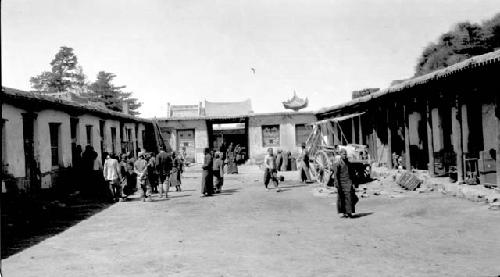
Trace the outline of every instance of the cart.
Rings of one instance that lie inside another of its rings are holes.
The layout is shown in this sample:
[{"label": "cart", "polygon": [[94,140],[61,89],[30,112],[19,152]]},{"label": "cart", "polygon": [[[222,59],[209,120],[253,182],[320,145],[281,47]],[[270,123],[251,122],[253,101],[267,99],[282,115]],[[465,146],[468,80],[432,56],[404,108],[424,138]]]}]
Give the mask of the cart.
[{"label": "cart", "polygon": [[[338,134],[333,130],[332,123],[336,119],[324,120],[312,123],[312,129],[311,133],[306,141],[306,149],[309,153],[310,165],[310,173],[313,179],[322,185],[331,186],[332,175],[334,166],[340,159],[340,149],[346,149],[348,159],[354,169],[355,180],[353,180],[356,184],[365,183],[371,179],[371,159],[368,151],[367,146],[358,144],[335,145],[328,143],[326,137],[335,136]],[[341,129],[339,134],[347,141]],[[337,138],[339,142],[341,140]]]}]

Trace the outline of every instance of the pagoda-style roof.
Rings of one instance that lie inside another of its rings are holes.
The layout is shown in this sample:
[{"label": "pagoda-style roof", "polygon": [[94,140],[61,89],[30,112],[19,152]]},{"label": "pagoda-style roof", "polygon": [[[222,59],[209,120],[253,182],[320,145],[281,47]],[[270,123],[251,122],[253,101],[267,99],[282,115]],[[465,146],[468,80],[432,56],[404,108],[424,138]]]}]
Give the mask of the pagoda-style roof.
[{"label": "pagoda-style roof", "polygon": [[294,96],[290,99],[286,101],[282,102],[285,109],[289,109],[293,110],[297,112],[299,110],[307,107],[308,105],[308,101],[307,96],[304,100],[304,98],[300,98],[297,96],[295,90],[294,92]]}]

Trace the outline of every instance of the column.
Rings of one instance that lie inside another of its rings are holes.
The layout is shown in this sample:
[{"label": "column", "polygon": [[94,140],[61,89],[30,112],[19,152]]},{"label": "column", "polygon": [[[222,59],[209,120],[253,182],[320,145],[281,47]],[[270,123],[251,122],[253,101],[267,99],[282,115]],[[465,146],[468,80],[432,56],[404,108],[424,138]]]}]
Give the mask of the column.
[{"label": "column", "polygon": [[463,152],[464,154],[469,152],[468,146],[469,144],[469,136],[470,130],[469,132],[468,117],[468,111],[466,103],[462,103],[461,108],[461,117],[462,137],[462,146]]},{"label": "column", "polygon": [[376,119],[375,121],[376,113],[374,108],[372,111],[371,121],[372,123],[372,129],[373,147],[373,151],[374,155],[373,159],[378,161],[378,139],[377,128]]},{"label": "column", "polygon": [[331,123],[332,125],[334,136],[334,145],[340,145],[341,143],[341,138],[339,136],[338,128],[337,124],[338,124],[337,122],[333,122]]},{"label": "column", "polygon": [[463,181],[464,172],[463,167],[463,161],[462,138],[462,134],[460,122],[461,120],[460,110],[460,106],[458,96],[455,96],[455,99],[453,100],[452,113],[452,134],[453,138],[452,142],[454,151],[456,155],[456,162],[458,179],[457,180],[459,183]]},{"label": "column", "polygon": [[355,144],[356,142],[355,138],[356,134],[355,117],[354,117],[352,118],[351,119],[351,139],[350,143]]},{"label": "column", "polygon": [[359,125],[358,126],[359,140],[358,142],[361,146],[363,143],[363,136],[362,125],[362,121],[361,114],[358,118]]},{"label": "column", "polygon": [[386,111],[387,127],[387,144],[388,148],[387,163],[388,168],[393,168],[392,159],[392,137],[391,124],[389,110],[391,109],[388,107]]},{"label": "column", "polygon": [[426,121],[427,137],[428,159],[428,171],[431,176],[435,176],[434,167],[434,144],[433,140],[432,121],[432,117],[430,105],[430,101],[431,100],[427,99],[426,104]]},{"label": "column", "polygon": [[497,129],[496,158],[496,184],[500,186],[500,97],[497,93],[496,100],[496,107],[495,111],[497,124]]},{"label": "column", "polygon": [[407,104],[404,104],[403,107],[404,127],[404,133],[405,153],[405,164],[406,170],[411,170],[410,150],[410,144],[408,120],[408,109]]}]

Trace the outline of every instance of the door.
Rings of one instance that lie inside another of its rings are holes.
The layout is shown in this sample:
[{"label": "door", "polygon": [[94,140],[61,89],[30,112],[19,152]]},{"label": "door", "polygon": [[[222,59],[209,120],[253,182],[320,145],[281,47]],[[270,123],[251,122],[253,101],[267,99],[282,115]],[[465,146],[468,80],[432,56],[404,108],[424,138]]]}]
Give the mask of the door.
[{"label": "door", "polygon": [[178,130],[177,133],[177,148],[179,152],[181,152],[185,151],[186,155],[185,160],[190,162],[193,163],[195,162],[195,133],[193,129],[190,129],[186,130]]},{"label": "door", "polygon": [[40,184],[39,180],[37,164],[35,160],[34,145],[34,121],[37,115],[33,114],[23,114],[23,143],[24,147],[25,169],[26,179],[29,183],[29,189],[32,193],[40,190]]}]

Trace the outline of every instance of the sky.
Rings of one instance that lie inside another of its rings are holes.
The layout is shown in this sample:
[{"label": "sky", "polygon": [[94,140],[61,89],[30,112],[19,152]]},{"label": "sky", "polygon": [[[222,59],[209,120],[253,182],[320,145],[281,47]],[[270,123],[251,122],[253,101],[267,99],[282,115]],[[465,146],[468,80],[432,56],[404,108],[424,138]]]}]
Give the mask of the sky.
[{"label": "sky", "polygon": [[309,107],[305,110],[313,110],[350,101],[352,91],[370,87],[387,88],[392,80],[413,77],[416,62],[424,47],[450,29],[455,24],[462,21],[481,22],[500,12],[500,2],[496,0],[318,0],[223,0],[119,0],[3,0],[1,6],[2,86],[30,90],[29,78],[50,69],[50,62],[61,46],[72,47],[89,81],[95,80],[97,73],[102,70],[116,74],[114,85],[125,85],[143,104],[139,111],[142,117],[165,117],[167,102],[174,104],[196,104],[203,101],[240,101],[250,98],[255,112],[284,112],[282,102],[292,97],[295,90],[299,97],[309,97]]}]

